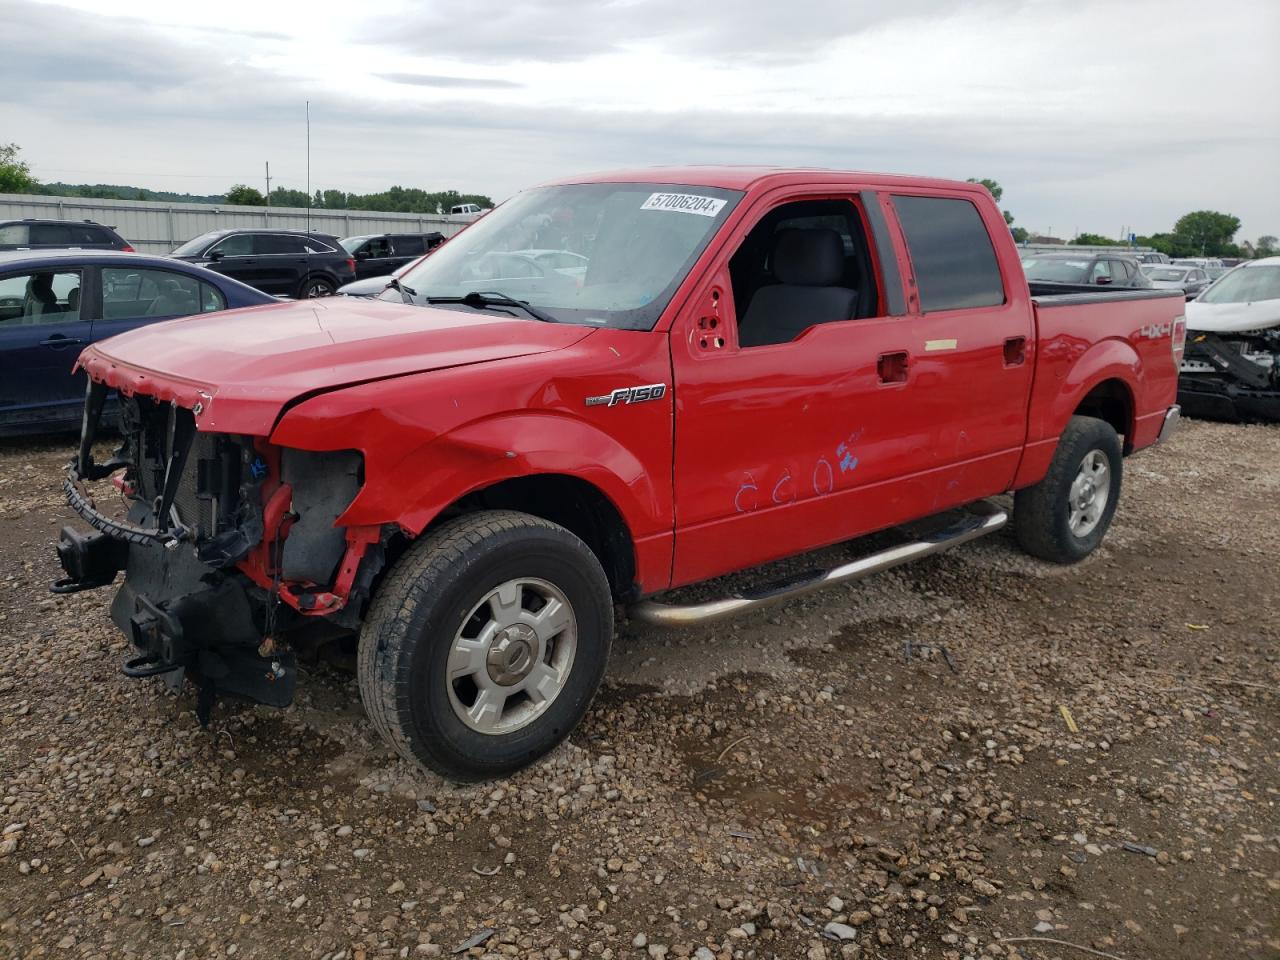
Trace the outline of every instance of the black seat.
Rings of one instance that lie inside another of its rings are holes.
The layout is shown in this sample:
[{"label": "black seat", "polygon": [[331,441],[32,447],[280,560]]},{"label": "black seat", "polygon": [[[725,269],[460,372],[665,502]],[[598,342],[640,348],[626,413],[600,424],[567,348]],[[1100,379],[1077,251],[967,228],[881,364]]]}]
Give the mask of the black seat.
[{"label": "black seat", "polygon": [[812,325],[852,319],[857,305],[857,291],[840,285],[844,272],[844,247],[839,233],[831,229],[783,229],[776,234],[770,259],[770,271],[777,284],[760,288],[752,297],[739,327],[739,344],[744,347],[788,342]]}]

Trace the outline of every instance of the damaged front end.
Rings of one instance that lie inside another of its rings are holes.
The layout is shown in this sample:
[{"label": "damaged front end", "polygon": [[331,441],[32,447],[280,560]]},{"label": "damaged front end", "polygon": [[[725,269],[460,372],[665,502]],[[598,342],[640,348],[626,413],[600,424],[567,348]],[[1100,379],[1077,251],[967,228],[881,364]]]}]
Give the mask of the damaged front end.
[{"label": "damaged front end", "polygon": [[1273,327],[1268,329],[1236,331],[1189,331],[1179,378],[1178,399],[1187,415],[1223,420],[1260,420],[1280,422],[1280,328]]},{"label": "damaged front end", "polygon": [[[309,652],[318,636],[331,637],[357,626],[375,574],[381,568],[383,546],[380,529],[334,525],[363,485],[363,462],[357,450],[318,452],[281,448],[255,436],[201,432],[190,409],[142,395],[120,397],[120,448],[104,463],[95,463],[93,453],[108,387],[91,379],[78,454],[68,467],[64,487],[69,506],[94,529],[91,534],[64,527],[57,550],[66,576],[50,587],[57,594],[107,586],[123,570],[125,578],[111,605],[111,619],[131,639],[136,651],[124,664],[124,673],[137,677],[165,675],[176,685],[186,675],[200,688],[197,712],[206,723],[216,695],[286,707],[293,699],[297,652]],[[108,514],[98,507],[87,485],[108,479],[122,497],[123,507]]]}]

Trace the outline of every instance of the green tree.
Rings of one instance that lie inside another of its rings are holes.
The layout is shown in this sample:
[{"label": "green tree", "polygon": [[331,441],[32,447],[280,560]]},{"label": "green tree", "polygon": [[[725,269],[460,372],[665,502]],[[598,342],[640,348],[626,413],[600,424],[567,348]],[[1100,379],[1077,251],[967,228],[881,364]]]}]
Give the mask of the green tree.
[{"label": "green tree", "polygon": [[254,188],[243,184],[235,184],[226,194],[225,203],[232,205],[242,205],[261,206],[265,205],[266,201],[262,193]]},{"label": "green tree", "polygon": [[343,191],[330,189],[324,191],[322,197],[323,203],[323,207],[327,209],[345,209],[347,205],[347,196]]},{"label": "green tree", "polygon": [[1253,245],[1253,254],[1258,258],[1275,256],[1280,255],[1280,242],[1275,235],[1264,235],[1259,237]]},{"label": "green tree", "polygon": [[271,191],[269,203],[273,206],[305,208],[309,206],[307,193],[301,190],[278,187]]},{"label": "green tree", "polygon": [[1214,211],[1202,210],[1189,213],[1180,218],[1174,226],[1174,234],[1184,239],[1189,246],[1191,255],[1212,256],[1228,254],[1232,239],[1240,227],[1239,217]]},{"label": "green tree", "polygon": [[[998,205],[1002,199],[1003,193],[1003,188],[997,181],[986,178],[968,178],[967,182],[979,184],[985,187]],[[1007,210],[1001,210],[1006,224],[1012,227],[1015,219],[1013,215]]]},{"label": "green tree", "polygon": [[1070,243],[1074,245],[1089,245],[1093,246],[1102,245],[1116,245],[1116,241],[1102,235],[1087,232],[1078,234]]},{"label": "green tree", "polygon": [[1015,242],[1020,244],[1027,241],[1029,238],[1029,231],[1023,227],[1011,227],[1011,233]]},{"label": "green tree", "polygon": [[31,176],[29,165],[19,157],[21,148],[15,143],[0,144],[0,193],[28,193],[37,190],[38,182]]}]

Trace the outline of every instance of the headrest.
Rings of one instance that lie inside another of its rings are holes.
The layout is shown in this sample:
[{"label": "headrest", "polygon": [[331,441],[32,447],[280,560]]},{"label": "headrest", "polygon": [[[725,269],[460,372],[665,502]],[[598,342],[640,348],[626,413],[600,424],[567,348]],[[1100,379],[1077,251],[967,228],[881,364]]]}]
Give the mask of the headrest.
[{"label": "headrest", "polygon": [[783,284],[810,286],[839,286],[844,272],[844,245],[839,233],[829,228],[799,229],[790,228],[779,231],[775,236],[771,262],[772,273]]}]

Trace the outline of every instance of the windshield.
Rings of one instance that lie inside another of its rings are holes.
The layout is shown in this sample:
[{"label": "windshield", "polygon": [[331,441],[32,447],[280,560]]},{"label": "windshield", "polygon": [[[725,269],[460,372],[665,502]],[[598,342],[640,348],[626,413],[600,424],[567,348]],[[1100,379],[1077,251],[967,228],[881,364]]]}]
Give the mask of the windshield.
[{"label": "windshield", "polygon": [[[459,297],[475,292],[523,300],[558,321],[637,330],[651,330],[690,268],[743,195],[738,191],[707,187],[630,183],[588,183],[538,188],[518,195],[479,220],[400,278],[416,303],[426,304],[430,298]],[[382,294],[382,299],[400,300],[401,294],[393,289]]]},{"label": "windshield", "polygon": [[215,239],[221,235],[221,231],[212,231],[191,239],[174,250],[170,256],[194,256],[200,253]]},{"label": "windshield", "polygon": [[1232,270],[1212,285],[1199,298],[1200,302],[1217,303],[1250,302],[1256,301],[1280,299],[1280,265],[1244,266]]},{"label": "windshield", "polygon": [[1180,269],[1164,267],[1160,267],[1153,269],[1149,269],[1144,271],[1149,278],[1154,281],[1164,281],[1179,282],[1185,279],[1188,271],[1184,269]]},{"label": "windshield", "polygon": [[1027,279],[1032,280],[1075,283],[1082,283],[1086,281],[1090,261],[1081,259],[1029,259],[1022,261]]}]

